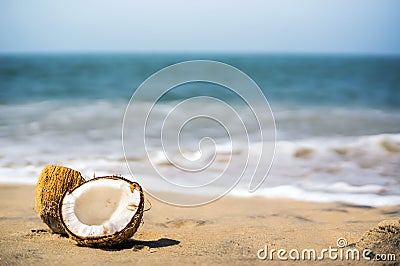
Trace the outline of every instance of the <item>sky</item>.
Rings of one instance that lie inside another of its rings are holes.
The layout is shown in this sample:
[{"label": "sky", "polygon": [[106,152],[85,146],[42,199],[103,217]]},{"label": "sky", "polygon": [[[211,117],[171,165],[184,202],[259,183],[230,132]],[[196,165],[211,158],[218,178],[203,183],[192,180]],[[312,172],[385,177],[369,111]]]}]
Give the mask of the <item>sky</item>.
[{"label": "sky", "polygon": [[0,0],[0,52],[143,52],[253,52],[336,53],[389,54],[400,54],[400,0],[279,0],[275,1],[259,0],[236,1],[232,0],[151,0],[143,1],[121,0],[112,1],[90,0],[55,1],[51,0]]}]

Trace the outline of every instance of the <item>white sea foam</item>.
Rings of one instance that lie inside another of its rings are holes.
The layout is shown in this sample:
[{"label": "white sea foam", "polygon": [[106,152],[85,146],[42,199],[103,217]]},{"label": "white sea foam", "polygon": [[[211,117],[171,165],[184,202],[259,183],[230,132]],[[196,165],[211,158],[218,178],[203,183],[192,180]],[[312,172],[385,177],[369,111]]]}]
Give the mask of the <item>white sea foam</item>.
[{"label": "white sea foam", "polygon": [[[378,206],[399,205],[400,203],[400,195],[388,195],[384,196],[371,193],[362,193],[360,194],[355,192],[351,193],[345,193],[341,190],[334,192],[327,193],[322,191],[312,191],[289,185],[284,185],[280,186],[267,188],[262,188],[253,194],[249,194],[246,190],[235,189],[229,194],[233,196],[243,197],[260,196],[270,198],[287,198],[295,200],[318,202],[338,202],[357,205],[369,206],[380,207]],[[354,192],[360,188],[354,188]],[[347,183],[345,187],[349,187]],[[364,190],[362,186],[360,190]]]},{"label": "white sea foam", "polygon": [[[245,177],[230,194],[240,196],[251,196],[280,197],[325,202],[336,201],[375,206],[400,204],[400,114],[370,110],[350,110],[338,109],[327,112],[312,109],[300,110],[285,110],[277,108],[276,114],[278,138],[273,166],[268,177],[261,188],[253,194],[248,193],[249,177]],[[2,140],[2,147],[0,151],[0,183],[35,183],[43,167],[48,164],[57,164],[64,165],[80,170],[86,179],[96,176],[115,174],[131,178],[126,164],[121,142],[122,119],[126,102],[97,101],[76,103],[68,102],[48,102],[13,105],[0,105],[0,136]],[[208,173],[221,173],[232,158],[239,158],[258,149],[261,143],[254,142],[237,146],[232,151],[232,144],[223,139],[217,139],[216,145],[200,149],[198,142],[182,144],[182,151],[187,158],[207,162],[216,155]],[[160,149],[153,148],[150,138],[148,155],[152,157],[152,161],[168,173],[173,166]],[[146,154],[135,154],[127,159],[137,161],[138,168],[131,169],[134,175],[145,175],[149,173],[148,165],[140,164]],[[161,119],[171,109],[163,106],[157,110]],[[153,189],[162,189],[157,186],[158,176],[151,176]],[[170,178],[178,181],[182,177],[178,175]],[[237,172],[241,170],[234,167],[230,170]],[[209,128],[203,132],[213,132]],[[248,164],[256,164],[253,160]]]}]

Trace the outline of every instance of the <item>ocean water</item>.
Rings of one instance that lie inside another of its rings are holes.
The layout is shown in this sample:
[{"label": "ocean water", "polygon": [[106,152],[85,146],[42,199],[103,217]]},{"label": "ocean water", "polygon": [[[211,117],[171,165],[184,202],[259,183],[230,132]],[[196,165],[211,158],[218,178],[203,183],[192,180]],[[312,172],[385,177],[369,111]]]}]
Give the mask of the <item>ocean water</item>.
[{"label": "ocean water", "polygon": [[[257,196],[290,198],[309,201],[336,202],[375,206],[400,204],[400,57],[356,56],[352,55],[218,54],[19,54],[15,55],[0,55],[0,183],[36,183],[41,170],[46,164],[59,164],[77,169],[88,179],[97,176],[114,174],[133,179],[139,176],[147,180],[145,190],[165,190],[159,176],[168,177],[169,181],[187,186],[198,185],[197,181],[206,182],[209,191],[225,185],[224,181],[212,183],[221,171],[233,175],[244,167],[255,168],[257,162],[250,160],[246,166],[241,165],[247,155],[256,152],[262,143],[257,137],[257,122],[246,104],[228,89],[211,83],[195,83],[178,86],[167,93],[156,103],[152,117],[145,131],[147,154],[132,147],[124,150],[122,142],[123,119],[129,100],[140,84],[157,71],[172,64],[188,60],[213,60],[229,64],[241,70],[256,82],[269,102],[275,120],[276,136],[274,160],[268,176],[259,189],[253,193],[248,192],[248,176],[229,193],[238,196]],[[172,142],[169,157],[164,154],[160,142],[162,136],[177,136],[183,118],[193,111],[214,114],[224,121],[226,128],[209,120],[197,120],[184,126],[176,144]],[[180,160],[193,161],[193,167],[206,166],[192,179],[189,173],[181,174],[172,163]],[[134,116],[140,117],[152,102],[144,96],[135,106]],[[195,102],[183,109],[175,108],[187,100],[202,96],[221,101]],[[227,111],[226,106],[235,110],[241,119],[247,123],[247,133],[245,137],[232,112]],[[128,128],[131,135],[142,132],[143,128]],[[160,130],[167,118],[171,120],[171,127]],[[150,156],[152,165],[141,163]],[[154,175],[155,167],[161,176]],[[131,172],[125,159],[126,153]],[[233,146],[230,137],[236,141]]]}]

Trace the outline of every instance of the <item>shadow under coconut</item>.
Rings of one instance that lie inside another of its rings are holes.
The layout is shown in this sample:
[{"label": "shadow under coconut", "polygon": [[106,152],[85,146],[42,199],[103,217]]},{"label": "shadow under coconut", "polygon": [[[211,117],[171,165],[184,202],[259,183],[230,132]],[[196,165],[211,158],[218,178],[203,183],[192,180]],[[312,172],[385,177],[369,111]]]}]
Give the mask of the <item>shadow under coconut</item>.
[{"label": "shadow under coconut", "polygon": [[140,250],[146,247],[149,248],[159,248],[177,245],[180,244],[180,241],[172,239],[166,238],[161,238],[157,240],[152,240],[148,241],[140,240],[129,239],[121,244],[110,247],[105,248],[101,248],[102,250],[111,251],[118,251],[126,249],[131,249]]}]

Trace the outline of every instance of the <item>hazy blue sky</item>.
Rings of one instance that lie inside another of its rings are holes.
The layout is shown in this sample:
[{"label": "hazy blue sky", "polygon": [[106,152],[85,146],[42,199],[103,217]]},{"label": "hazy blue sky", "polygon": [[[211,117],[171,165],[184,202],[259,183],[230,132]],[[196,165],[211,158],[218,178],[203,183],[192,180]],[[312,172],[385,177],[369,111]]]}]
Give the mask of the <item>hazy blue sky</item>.
[{"label": "hazy blue sky", "polygon": [[39,0],[0,0],[0,52],[15,51],[179,51],[185,52],[192,51],[293,52],[380,53],[393,53],[400,54],[400,0],[328,0],[297,0],[257,1],[211,0],[193,1],[188,0],[126,1],[71,0],[67,1]]}]

